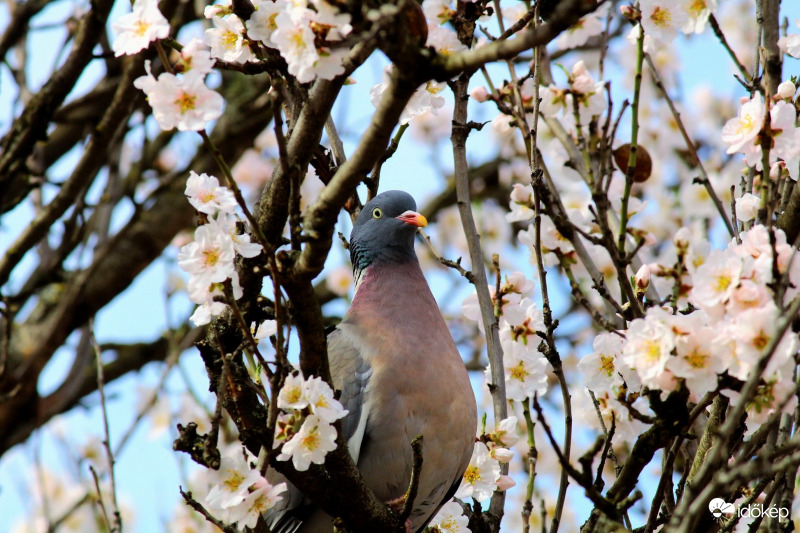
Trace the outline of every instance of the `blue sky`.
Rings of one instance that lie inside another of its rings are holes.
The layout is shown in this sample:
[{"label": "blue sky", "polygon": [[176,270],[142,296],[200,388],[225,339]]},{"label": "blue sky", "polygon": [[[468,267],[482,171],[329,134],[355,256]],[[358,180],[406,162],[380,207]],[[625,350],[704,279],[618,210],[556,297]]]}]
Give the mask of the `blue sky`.
[{"label": "blue sky", "polygon": [[[125,451],[117,457],[117,482],[121,498],[136,507],[136,521],[125,531],[148,532],[161,530],[179,497],[177,487],[186,471],[192,469],[185,457],[171,451],[172,434],[168,431],[155,437],[150,436],[151,425],[146,421],[136,431]],[[0,459],[0,531],[6,531],[29,511],[31,503],[24,487],[32,480],[32,466],[37,456],[47,466],[72,476],[63,458],[70,448],[84,443],[87,435],[101,435],[97,396],[86,398],[86,405],[60,418],[69,445],[65,447],[56,432],[48,429],[39,432],[26,444],[15,448]],[[97,315],[96,329],[99,340],[121,342],[154,339],[163,329],[169,315],[173,322],[191,312],[188,302],[179,298],[166,304],[163,296],[167,272],[174,268],[167,259],[156,262],[141,275],[132,286]],[[420,204],[440,187],[439,169],[431,161],[439,160],[447,171],[450,167],[449,144],[445,139],[436,153],[407,134],[395,156],[383,167],[382,189],[403,189],[412,193]],[[680,74],[684,94],[704,84],[715,85],[726,98],[737,84],[722,80],[730,80],[732,66],[709,31],[701,36],[678,41],[678,49],[683,60]],[[369,88],[380,80],[385,57],[377,56],[359,71],[357,84],[343,89],[350,97],[333,112],[338,126],[343,133],[348,151],[353,148],[359,132],[365,128],[373,110],[369,102]],[[31,34],[31,50],[26,71],[35,88],[43,83],[60,57],[58,46],[37,46],[33,43],[62,43],[64,36],[63,22],[67,6],[61,1],[49,7],[34,20],[35,33]],[[117,381],[107,387],[113,444],[129,428],[135,416],[142,388],[157,384],[162,371],[162,366],[149,365],[140,372]],[[30,206],[23,204],[0,221],[0,250],[6,249],[31,216]],[[72,361],[69,347],[63,347],[47,368],[39,384],[44,394],[60,381]],[[181,363],[200,397],[210,401],[205,374],[197,353],[189,349]],[[10,123],[15,96],[9,89],[13,83],[7,68],[0,67],[0,130],[5,131]],[[494,150],[486,130],[471,137],[468,145],[471,161],[478,164]],[[68,174],[78,152],[61,160],[54,174],[56,179]],[[800,17],[800,3],[784,2],[783,13],[790,21]],[[168,392],[182,390],[185,385],[177,372],[172,372],[165,387]],[[431,278],[436,297],[442,297],[451,288],[437,275]],[[77,94],[93,86],[98,73],[88,72],[78,85]],[[797,61],[789,60],[784,68],[785,75],[800,74]],[[8,14],[5,5],[0,11],[0,29],[7,24]],[[33,258],[29,256],[17,271],[24,273],[32,266]],[[118,1],[112,20],[125,11],[124,3]],[[341,263],[342,253],[332,253],[333,262]],[[18,274],[11,281],[12,286],[24,277]],[[464,284],[460,290],[465,296],[470,289]],[[88,479],[85,470],[81,478]]]}]

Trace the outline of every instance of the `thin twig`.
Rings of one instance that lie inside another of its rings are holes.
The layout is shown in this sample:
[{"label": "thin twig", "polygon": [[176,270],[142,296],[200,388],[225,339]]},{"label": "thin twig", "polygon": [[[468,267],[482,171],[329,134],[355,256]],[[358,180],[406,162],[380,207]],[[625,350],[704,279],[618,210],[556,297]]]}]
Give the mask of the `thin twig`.
[{"label": "thin twig", "polygon": [[111,448],[110,437],[109,424],[104,386],[104,380],[103,367],[101,355],[101,350],[94,334],[94,318],[89,319],[89,328],[91,339],[96,355],[97,381],[104,428],[104,437],[103,444],[107,458],[109,471],[108,471],[111,488],[112,508],[114,517],[113,524],[109,522],[109,528],[111,533],[122,533],[122,521],[117,499],[115,472],[114,466],[115,462],[114,454]]}]

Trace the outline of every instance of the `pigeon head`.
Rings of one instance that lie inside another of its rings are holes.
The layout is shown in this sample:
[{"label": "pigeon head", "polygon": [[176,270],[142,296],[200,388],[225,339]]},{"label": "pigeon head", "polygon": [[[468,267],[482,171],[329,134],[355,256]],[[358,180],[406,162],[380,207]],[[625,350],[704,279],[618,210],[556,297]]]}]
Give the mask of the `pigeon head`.
[{"label": "pigeon head", "polygon": [[417,259],[414,250],[414,236],[417,228],[427,226],[427,220],[416,211],[416,203],[410,195],[402,191],[394,190],[379,194],[365,205],[356,220],[350,238],[350,252],[354,270],[359,272],[376,262],[398,263]]}]

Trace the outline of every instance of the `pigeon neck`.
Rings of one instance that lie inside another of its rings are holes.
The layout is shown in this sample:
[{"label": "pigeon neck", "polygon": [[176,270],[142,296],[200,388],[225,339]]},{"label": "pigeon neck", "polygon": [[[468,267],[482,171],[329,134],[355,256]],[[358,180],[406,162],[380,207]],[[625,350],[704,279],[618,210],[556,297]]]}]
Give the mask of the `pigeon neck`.
[{"label": "pigeon neck", "polygon": [[374,291],[379,291],[391,285],[407,283],[412,278],[423,277],[416,256],[412,256],[403,261],[392,261],[392,262],[377,260],[362,268],[354,267],[354,303],[360,292],[366,295]]}]

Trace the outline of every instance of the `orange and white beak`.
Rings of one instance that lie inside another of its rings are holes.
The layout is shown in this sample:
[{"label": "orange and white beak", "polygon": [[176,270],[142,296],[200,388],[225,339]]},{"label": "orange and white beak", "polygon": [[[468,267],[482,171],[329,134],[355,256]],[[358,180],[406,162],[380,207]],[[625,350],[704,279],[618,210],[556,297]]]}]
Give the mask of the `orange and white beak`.
[{"label": "orange and white beak", "polygon": [[419,213],[414,211],[408,210],[395,218],[407,224],[422,228],[428,225],[427,221],[425,217]]}]

